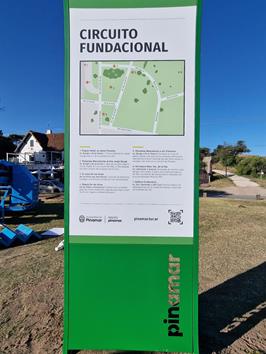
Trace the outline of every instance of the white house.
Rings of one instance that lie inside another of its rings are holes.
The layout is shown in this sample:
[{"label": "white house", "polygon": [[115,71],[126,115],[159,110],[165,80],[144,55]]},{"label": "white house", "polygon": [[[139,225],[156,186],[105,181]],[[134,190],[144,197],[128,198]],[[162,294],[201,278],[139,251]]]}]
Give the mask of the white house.
[{"label": "white house", "polygon": [[29,131],[24,137],[20,143],[15,150],[14,154],[7,154],[7,160],[11,161],[16,161],[23,164],[35,164],[58,165],[62,165],[64,160],[64,133],[53,133],[49,130],[45,133],[41,133],[33,131]]}]

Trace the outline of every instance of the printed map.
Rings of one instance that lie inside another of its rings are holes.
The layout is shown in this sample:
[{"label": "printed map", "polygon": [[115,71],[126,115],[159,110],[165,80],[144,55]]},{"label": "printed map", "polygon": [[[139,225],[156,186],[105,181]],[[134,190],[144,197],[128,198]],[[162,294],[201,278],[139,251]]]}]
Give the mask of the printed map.
[{"label": "printed map", "polygon": [[185,61],[132,61],[96,62],[82,61],[80,65],[80,135],[103,134],[115,135],[120,134],[147,135],[184,135],[184,93]]}]

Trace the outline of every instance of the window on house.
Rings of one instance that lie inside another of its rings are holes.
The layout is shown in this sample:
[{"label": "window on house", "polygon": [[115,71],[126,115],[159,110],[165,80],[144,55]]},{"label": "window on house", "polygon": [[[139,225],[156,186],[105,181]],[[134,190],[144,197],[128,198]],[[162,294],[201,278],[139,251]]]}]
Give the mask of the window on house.
[{"label": "window on house", "polygon": [[30,140],[30,147],[34,147],[34,140]]}]

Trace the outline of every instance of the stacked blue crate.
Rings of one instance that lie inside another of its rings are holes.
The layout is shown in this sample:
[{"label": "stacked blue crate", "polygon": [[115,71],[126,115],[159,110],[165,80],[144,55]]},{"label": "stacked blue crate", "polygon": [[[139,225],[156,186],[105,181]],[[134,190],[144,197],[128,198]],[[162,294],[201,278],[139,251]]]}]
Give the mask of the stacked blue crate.
[{"label": "stacked blue crate", "polygon": [[0,244],[5,247],[10,247],[15,241],[19,241],[19,242],[24,244],[25,243],[32,239],[39,240],[41,239],[41,236],[29,227],[25,225],[21,224],[14,230],[13,230],[8,227],[4,225],[2,225],[3,227],[1,231],[0,232]]}]

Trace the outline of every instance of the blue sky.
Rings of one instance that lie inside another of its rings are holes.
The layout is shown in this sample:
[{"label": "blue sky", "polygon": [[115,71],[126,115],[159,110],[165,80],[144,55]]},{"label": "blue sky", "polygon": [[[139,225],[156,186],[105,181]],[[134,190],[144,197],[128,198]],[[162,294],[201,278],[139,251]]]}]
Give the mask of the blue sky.
[{"label": "blue sky", "polygon": [[64,103],[63,89],[64,85],[64,45],[63,22],[63,2],[59,0],[47,0],[43,1],[29,0],[16,0],[14,1],[0,1],[0,103],[5,107],[5,111],[0,113],[0,125],[5,134],[13,132],[23,133],[28,130],[44,131],[49,127],[56,131],[63,131],[64,127],[63,109]]},{"label": "blue sky", "polygon": [[[201,146],[214,147],[225,142],[232,143],[240,139],[245,141],[254,154],[266,155],[266,23],[265,19],[266,0],[245,1],[241,0],[205,0],[203,6],[201,68]],[[63,93],[64,60],[63,23],[63,0],[38,1],[33,0],[0,1],[0,104],[6,107],[0,114],[0,128],[7,134],[16,132],[23,133],[30,129],[44,131],[49,128],[55,131],[63,131],[64,126]]]},{"label": "blue sky", "polygon": [[266,155],[266,19],[266,0],[255,0],[251,1],[245,0],[205,0],[203,10],[202,32],[201,73],[201,146],[213,147],[220,143],[231,143],[237,140],[245,140],[252,153]]}]

